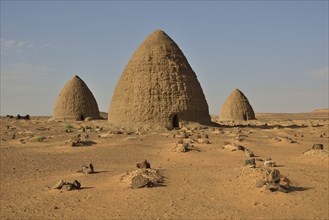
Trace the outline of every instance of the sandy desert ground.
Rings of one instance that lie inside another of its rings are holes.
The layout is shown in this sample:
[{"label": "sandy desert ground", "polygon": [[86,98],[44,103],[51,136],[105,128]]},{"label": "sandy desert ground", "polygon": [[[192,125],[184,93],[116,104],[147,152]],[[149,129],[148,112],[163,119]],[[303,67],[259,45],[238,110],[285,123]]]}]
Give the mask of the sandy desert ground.
[{"label": "sandy desert ground", "polygon": [[[106,120],[78,122],[72,121],[53,122],[48,117],[31,117],[31,120],[18,120],[1,117],[1,189],[1,219],[240,219],[328,219],[329,213],[329,171],[329,156],[328,151],[329,143],[329,110],[319,110],[310,113],[298,114],[256,114],[258,120],[241,123],[222,122],[216,127],[205,127],[159,132],[130,133],[126,131],[113,129]],[[145,159],[150,162],[153,169],[157,169],[164,178],[163,182],[148,188],[132,189],[128,183],[122,181],[121,177],[128,171],[137,169],[135,165]],[[262,176],[266,169],[270,170],[275,168],[291,180],[290,193],[276,191],[272,192],[264,187],[260,188],[256,187],[256,183]],[[194,147],[190,152],[173,152],[172,149],[185,133],[190,133],[189,141],[195,140],[199,137],[210,140],[210,144],[193,143]],[[256,159],[256,169],[243,165],[247,158],[244,151],[232,151],[222,148],[229,142],[234,142],[253,151]],[[70,191],[51,189],[60,180],[69,181],[79,180],[82,189]],[[86,146],[73,147],[66,143],[73,137],[78,135],[89,140]],[[76,173],[81,166],[90,162],[94,165],[96,173],[92,174]],[[269,157],[276,162],[276,167],[265,168],[261,159],[265,160]],[[324,144],[324,150],[307,151],[315,144]]]}]

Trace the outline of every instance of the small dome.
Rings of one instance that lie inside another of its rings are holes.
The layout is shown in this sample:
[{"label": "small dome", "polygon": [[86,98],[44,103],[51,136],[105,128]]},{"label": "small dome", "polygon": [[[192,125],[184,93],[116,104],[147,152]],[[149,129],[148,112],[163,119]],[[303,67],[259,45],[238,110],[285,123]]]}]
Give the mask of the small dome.
[{"label": "small dome", "polygon": [[53,113],[53,119],[66,119],[83,120],[88,117],[92,117],[92,118],[96,119],[100,118],[98,106],[96,101],[93,95],[83,80],[79,76],[75,75],[67,82],[57,98]]},{"label": "small dome", "polygon": [[235,89],[226,100],[223,105],[220,112],[220,120],[253,120],[255,119],[255,115],[254,111],[247,98],[239,89]]}]

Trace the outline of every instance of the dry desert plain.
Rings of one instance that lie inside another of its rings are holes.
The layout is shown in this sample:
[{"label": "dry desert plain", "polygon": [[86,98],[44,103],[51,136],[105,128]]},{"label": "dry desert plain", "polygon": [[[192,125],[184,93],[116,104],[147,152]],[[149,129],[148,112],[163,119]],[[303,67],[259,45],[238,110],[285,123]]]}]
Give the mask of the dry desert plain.
[{"label": "dry desert plain", "polygon": [[[0,219],[241,219],[329,219],[329,193],[328,189],[329,175],[328,145],[329,139],[329,111],[325,109],[303,114],[255,114],[258,120],[240,123],[236,122],[219,122],[217,127],[204,127],[158,132],[129,132],[112,128],[106,120],[86,121],[48,121],[49,117],[31,117],[31,120],[18,120],[1,117],[1,186],[1,210]],[[132,189],[128,183],[121,178],[128,172],[137,169],[135,165],[146,158],[151,164],[151,168],[158,170],[164,178],[162,182],[151,187]],[[276,168],[291,181],[290,193],[276,191],[272,192],[265,187],[257,188],[255,183],[262,178],[263,172]],[[256,168],[251,168],[243,165],[247,158],[243,150],[232,151],[222,148],[231,141],[255,152]],[[196,140],[190,152],[173,152],[173,148],[185,133],[189,134],[188,141]],[[82,189],[70,191],[51,189],[59,180],[70,181],[79,180]],[[95,174],[76,173],[81,166],[92,162],[95,168]],[[69,140],[79,135],[87,141],[85,146],[71,146]],[[264,167],[263,160],[270,158],[276,162],[276,167]],[[323,144],[325,149],[307,151],[315,144]],[[200,138],[209,140],[211,144],[200,144],[196,139]]]}]

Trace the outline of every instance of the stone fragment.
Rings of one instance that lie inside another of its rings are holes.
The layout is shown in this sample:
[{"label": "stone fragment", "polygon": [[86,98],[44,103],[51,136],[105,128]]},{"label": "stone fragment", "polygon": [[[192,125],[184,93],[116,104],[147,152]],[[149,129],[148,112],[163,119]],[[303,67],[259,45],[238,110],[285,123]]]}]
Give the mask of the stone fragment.
[{"label": "stone fragment", "polygon": [[255,168],[256,166],[255,158],[251,158],[253,159],[249,159],[245,160],[244,166],[248,166],[252,168]]},{"label": "stone fragment", "polygon": [[142,175],[138,175],[132,178],[131,187],[134,189],[141,188],[149,185],[150,183],[150,182],[147,178]]},{"label": "stone fragment", "polygon": [[275,161],[271,160],[267,160],[269,161],[265,161],[264,164],[265,167],[275,167],[276,165]]},{"label": "stone fragment", "polygon": [[178,143],[172,150],[172,151],[177,152],[187,152],[191,150],[190,147],[192,146],[188,143]]},{"label": "stone fragment", "polygon": [[61,189],[62,187],[65,183],[63,180],[61,180],[53,186],[53,189]]},{"label": "stone fragment", "polygon": [[92,163],[90,163],[89,166],[85,165],[84,165],[76,172],[81,172],[85,174],[90,174],[94,173],[94,167]]},{"label": "stone fragment", "polygon": [[237,144],[236,145],[233,141],[232,143],[228,144],[225,145],[224,148],[225,149],[233,151],[242,150],[246,149],[242,146]]},{"label": "stone fragment", "polygon": [[62,187],[61,189],[63,190],[70,191],[74,189],[76,187],[71,183],[65,183]]},{"label": "stone fragment", "polygon": [[249,157],[254,157],[254,153],[250,150],[246,148],[245,149],[245,153],[246,157],[251,158]]},{"label": "stone fragment", "polygon": [[268,182],[270,182],[279,183],[280,181],[281,175],[279,170],[275,169],[273,169],[270,173],[268,177]]},{"label": "stone fragment", "polygon": [[324,147],[323,144],[314,144],[312,148],[312,149],[317,150],[323,150]]},{"label": "stone fragment", "polygon": [[150,163],[146,160],[142,161],[144,162],[138,163],[137,162],[137,166],[136,164],[137,168],[142,169],[146,169],[151,168],[151,167]]}]

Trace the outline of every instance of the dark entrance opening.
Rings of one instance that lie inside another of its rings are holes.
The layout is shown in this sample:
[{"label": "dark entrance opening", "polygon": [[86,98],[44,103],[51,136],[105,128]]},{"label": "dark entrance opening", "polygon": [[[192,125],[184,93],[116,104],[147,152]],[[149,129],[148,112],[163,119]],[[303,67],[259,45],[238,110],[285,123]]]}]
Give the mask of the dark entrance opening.
[{"label": "dark entrance opening", "polygon": [[83,121],[84,121],[84,117],[83,114],[80,116],[80,120]]},{"label": "dark entrance opening", "polygon": [[243,114],[243,119],[246,120],[248,119],[246,114]]},{"label": "dark entrance opening", "polygon": [[173,118],[173,128],[179,128],[179,120],[177,114],[175,114]]}]

